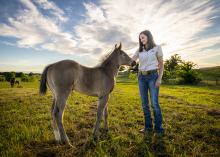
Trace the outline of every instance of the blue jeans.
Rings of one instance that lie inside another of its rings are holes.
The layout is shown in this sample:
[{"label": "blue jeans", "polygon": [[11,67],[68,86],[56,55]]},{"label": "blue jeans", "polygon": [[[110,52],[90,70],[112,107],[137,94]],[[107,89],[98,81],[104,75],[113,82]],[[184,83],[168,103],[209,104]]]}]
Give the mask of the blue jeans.
[{"label": "blue jeans", "polygon": [[158,99],[159,91],[159,87],[157,87],[156,88],[155,83],[158,77],[158,72],[157,72],[146,75],[143,75],[138,73],[138,78],[139,90],[142,104],[142,108],[144,113],[145,126],[145,130],[149,130],[153,129],[152,121],[149,103],[148,96],[148,92],[149,90],[151,101],[151,105],[153,109],[154,119],[154,127],[156,132],[159,133],[164,132],[164,130],[162,126],[162,122],[163,120],[161,111]]}]

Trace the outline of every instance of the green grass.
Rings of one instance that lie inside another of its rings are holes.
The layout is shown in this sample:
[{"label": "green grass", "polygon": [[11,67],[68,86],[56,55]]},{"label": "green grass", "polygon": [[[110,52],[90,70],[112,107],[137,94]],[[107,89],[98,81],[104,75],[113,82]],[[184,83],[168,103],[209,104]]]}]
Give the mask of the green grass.
[{"label": "green grass", "polygon": [[109,124],[110,130],[107,134],[103,130],[103,122],[101,125],[100,141],[95,145],[91,139],[92,130],[96,117],[96,98],[80,94],[75,92],[70,95],[64,117],[64,125],[73,147],[69,148],[68,146],[58,145],[54,142],[54,137],[51,124],[50,108],[52,101],[51,91],[41,98],[38,94],[38,82],[28,83],[21,83],[20,88],[10,88],[9,84],[0,82],[0,141],[0,156],[97,156],[120,156],[209,156],[220,156],[220,88],[216,86],[199,86],[161,85],[159,98],[164,120],[165,136],[159,139],[154,136],[150,139],[146,139],[139,131],[143,126],[143,113],[141,107],[137,82],[124,82],[119,81],[110,97],[108,104],[109,108]]}]

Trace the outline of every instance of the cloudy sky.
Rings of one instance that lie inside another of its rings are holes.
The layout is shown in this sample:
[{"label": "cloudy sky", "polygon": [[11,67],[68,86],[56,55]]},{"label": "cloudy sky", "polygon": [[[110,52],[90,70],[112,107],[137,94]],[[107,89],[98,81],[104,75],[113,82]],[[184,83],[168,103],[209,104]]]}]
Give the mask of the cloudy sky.
[{"label": "cloudy sky", "polygon": [[111,51],[116,43],[122,42],[122,47],[131,57],[138,45],[138,36],[140,32],[147,29],[151,31],[154,37],[156,44],[161,45],[163,50],[165,59],[176,53],[180,54],[183,59],[195,62],[200,67],[216,66],[220,64],[220,0],[121,0],[53,0],[0,0],[0,71],[10,71],[41,72],[45,65],[64,59],[73,59],[86,66],[95,66],[103,55]]}]

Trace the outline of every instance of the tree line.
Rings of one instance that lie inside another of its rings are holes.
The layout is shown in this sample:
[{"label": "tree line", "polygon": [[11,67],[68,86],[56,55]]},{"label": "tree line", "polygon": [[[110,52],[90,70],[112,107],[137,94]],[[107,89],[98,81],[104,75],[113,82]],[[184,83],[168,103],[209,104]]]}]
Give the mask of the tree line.
[{"label": "tree line", "polygon": [[32,82],[36,79],[35,75],[37,75],[31,72],[27,74],[26,74],[22,72],[0,72],[0,82],[6,81],[9,82],[14,78],[14,79],[17,78],[21,78],[19,79],[23,82]]}]

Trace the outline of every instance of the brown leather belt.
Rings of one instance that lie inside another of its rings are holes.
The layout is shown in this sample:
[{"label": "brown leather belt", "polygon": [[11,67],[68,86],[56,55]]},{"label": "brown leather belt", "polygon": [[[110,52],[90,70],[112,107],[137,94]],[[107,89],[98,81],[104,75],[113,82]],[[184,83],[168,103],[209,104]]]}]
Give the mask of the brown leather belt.
[{"label": "brown leather belt", "polygon": [[138,73],[144,75],[148,75],[154,73],[158,72],[157,71],[157,69],[153,70],[145,71],[140,71],[140,69]]}]

